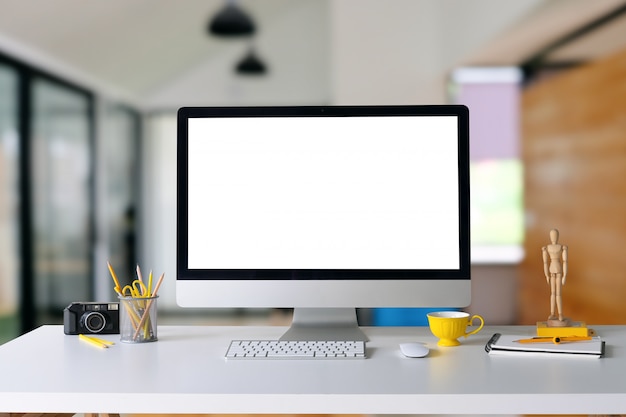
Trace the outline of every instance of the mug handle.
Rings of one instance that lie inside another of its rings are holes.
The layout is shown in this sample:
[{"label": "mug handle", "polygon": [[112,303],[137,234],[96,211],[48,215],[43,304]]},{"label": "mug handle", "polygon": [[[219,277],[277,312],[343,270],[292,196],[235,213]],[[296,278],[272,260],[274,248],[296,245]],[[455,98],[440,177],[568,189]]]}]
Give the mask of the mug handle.
[{"label": "mug handle", "polygon": [[474,319],[478,319],[480,322],[480,324],[477,329],[475,329],[469,333],[465,333],[464,337],[478,333],[483,327],[484,325],[484,319],[479,315],[474,315],[469,319],[468,326],[469,326],[473,324]]}]

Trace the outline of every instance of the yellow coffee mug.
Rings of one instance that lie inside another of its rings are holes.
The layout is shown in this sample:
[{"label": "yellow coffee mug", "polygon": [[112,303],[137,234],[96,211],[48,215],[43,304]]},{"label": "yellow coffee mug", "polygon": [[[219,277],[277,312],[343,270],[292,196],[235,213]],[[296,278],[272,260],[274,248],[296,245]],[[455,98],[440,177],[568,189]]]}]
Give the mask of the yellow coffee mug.
[{"label": "yellow coffee mug", "polygon": [[[439,337],[438,346],[457,346],[461,344],[457,339],[462,336],[468,337],[479,332],[484,327],[484,319],[478,315],[472,315],[470,318],[470,314],[458,311],[442,311],[438,312],[432,312],[427,314],[430,329],[434,336]],[[467,327],[472,325],[474,319],[478,319],[480,323],[477,328],[467,333]]]}]

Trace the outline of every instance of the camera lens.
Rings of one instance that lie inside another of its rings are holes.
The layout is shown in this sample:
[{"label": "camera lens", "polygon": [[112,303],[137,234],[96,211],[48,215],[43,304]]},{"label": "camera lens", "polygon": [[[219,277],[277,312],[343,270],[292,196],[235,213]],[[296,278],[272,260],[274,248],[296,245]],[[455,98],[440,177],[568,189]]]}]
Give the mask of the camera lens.
[{"label": "camera lens", "polygon": [[106,322],[105,318],[102,313],[96,312],[91,312],[83,315],[83,323],[85,328],[89,331],[93,333],[98,333],[102,331],[106,326]]}]

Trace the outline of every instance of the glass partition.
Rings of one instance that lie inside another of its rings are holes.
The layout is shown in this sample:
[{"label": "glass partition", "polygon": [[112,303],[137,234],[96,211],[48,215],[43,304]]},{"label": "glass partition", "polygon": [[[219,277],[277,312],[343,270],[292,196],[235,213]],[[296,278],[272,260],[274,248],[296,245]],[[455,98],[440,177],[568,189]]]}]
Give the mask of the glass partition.
[{"label": "glass partition", "polygon": [[34,300],[37,324],[54,322],[61,315],[63,308],[73,301],[89,300],[92,292],[91,249],[92,212],[91,207],[91,174],[90,103],[89,96],[42,78],[34,78],[32,86],[32,133],[31,152],[33,245],[34,277]]},{"label": "glass partition", "polygon": [[18,288],[20,272],[19,239],[19,157],[17,96],[18,98],[18,77],[16,71],[0,63],[0,344],[18,335],[20,324],[18,314]]},{"label": "glass partition", "polygon": [[[127,283],[135,276],[135,268],[140,261],[136,253],[136,235],[137,221],[136,216],[138,189],[139,162],[138,153],[139,116],[136,112],[124,106],[112,104],[105,107],[103,114],[103,140],[97,146],[100,167],[99,172],[102,188],[97,209],[100,235],[106,243],[106,260],[113,265],[121,280]],[[95,267],[106,275],[97,282],[96,296],[101,300],[111,300],[117,298],[103,258]],[[142,264],[143,269],[149,269],[150,265]]]}]

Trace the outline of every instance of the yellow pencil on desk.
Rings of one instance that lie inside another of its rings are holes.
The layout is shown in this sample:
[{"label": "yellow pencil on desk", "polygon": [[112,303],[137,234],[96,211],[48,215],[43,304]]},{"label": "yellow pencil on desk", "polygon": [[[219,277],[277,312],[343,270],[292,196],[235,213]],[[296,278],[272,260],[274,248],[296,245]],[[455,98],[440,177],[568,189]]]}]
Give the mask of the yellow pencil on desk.
[{"label": "yellow pencil on desk", "polygon": [[557,337],[534,337],[529,339],[525,339],[515,340],[515,342],[522,343],[550,343],[559,344],[562,342],[570,342],[583,341],[587,341],[592,339],[593,337],[581,336]]},{"label": "yellow pencil on desk", "polygon": [[111,341],[95,337],[96,336],[91,336],[83,335],[86,337],[96,341],[103,344],[110,346],[114,345],[115,343]]},{"label": "yellow pencil on desk", "polygon": [[114,344],[115,343],[106,340],[97,338],[92,336],[88,336],[83,334],[79,334],[79,339],[80,339],[95,346],[102,348],[108,348],[109,346]]}]

